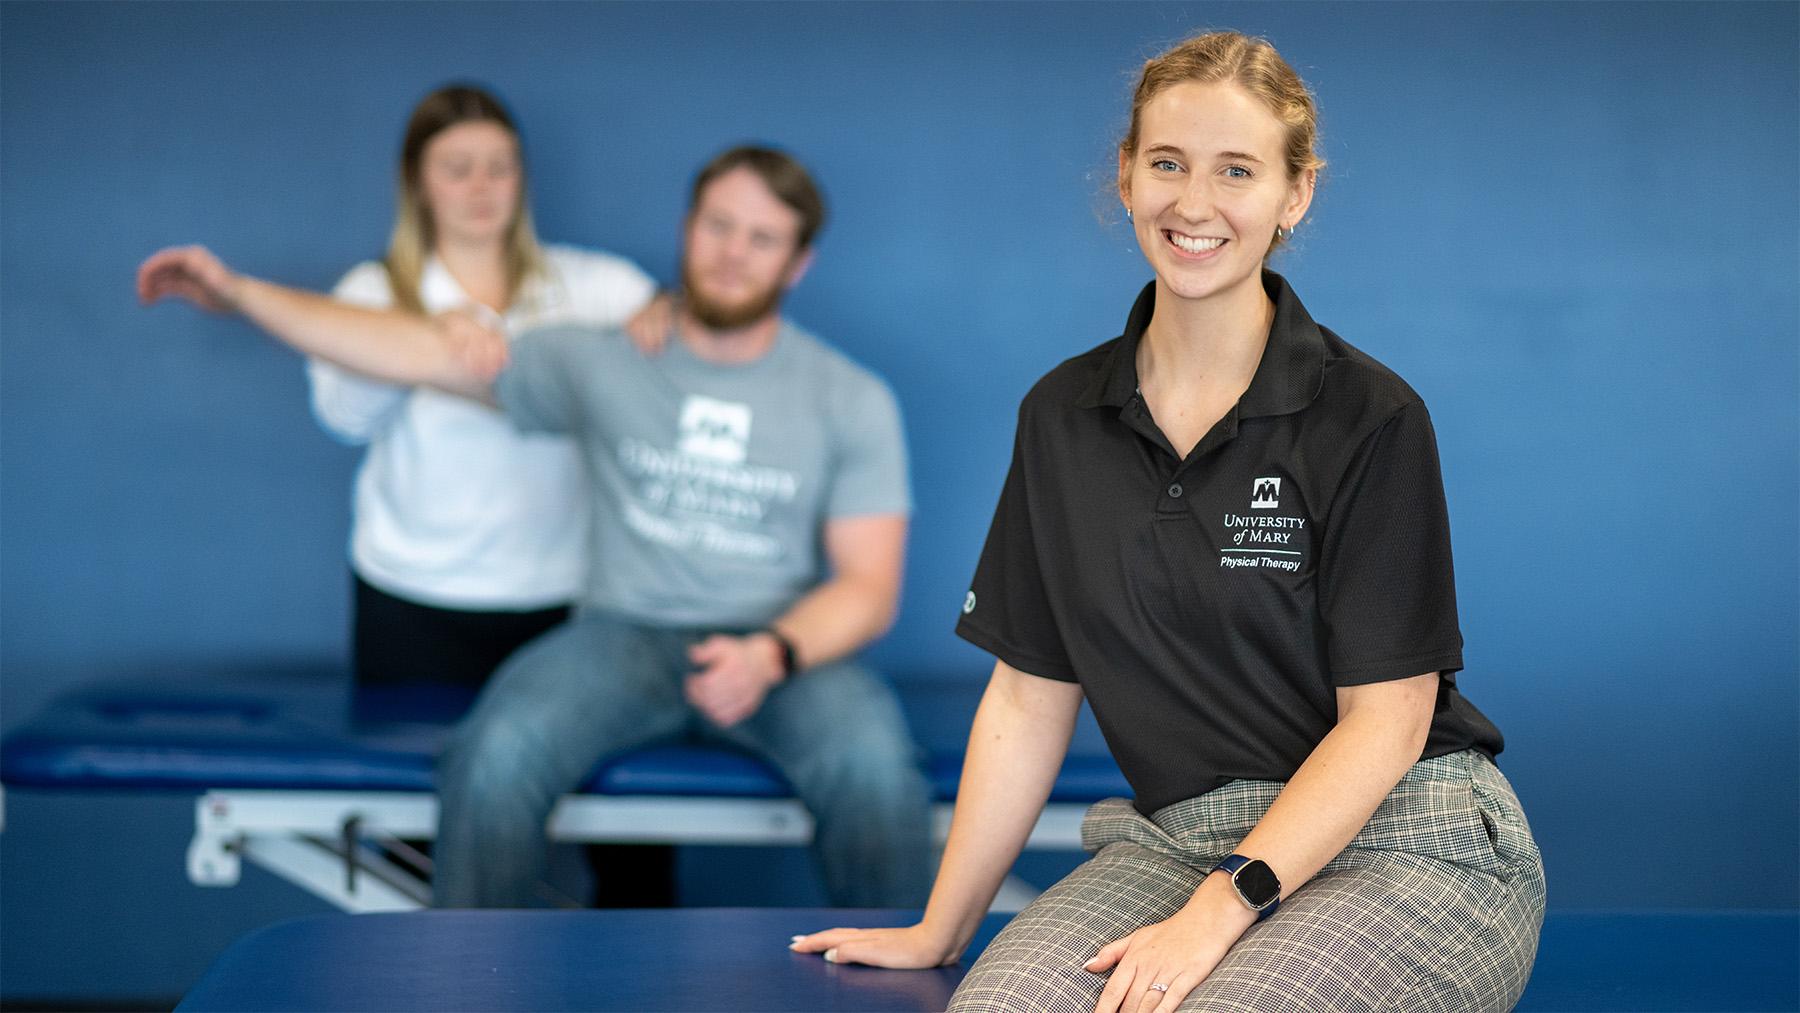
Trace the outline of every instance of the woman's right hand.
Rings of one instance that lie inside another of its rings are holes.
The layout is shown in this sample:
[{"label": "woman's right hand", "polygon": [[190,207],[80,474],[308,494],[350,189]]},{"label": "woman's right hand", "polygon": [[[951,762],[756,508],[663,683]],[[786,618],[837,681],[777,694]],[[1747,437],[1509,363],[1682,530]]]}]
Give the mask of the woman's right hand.
[{"label": "woman's right hand", "polygon": [[185,299],[204,309],[218,313],[234,312],[237,308],[237,292],[242,280],[209,251],[200,245],[164,249],[153,254],[140,265],[137,274],[137,290],[141,303],[148,306],[165,297],[173,296]]},{"label": "woman's right hand", "polygon": [[825,960],[835,963],[856,963],[879,967],[911,969],[930,968],[952,963],[962,954],[963,946],[954,944],[938,933],[930,932],[922,923],[902,928],[877,928],[873,929],[835,928],[813,934],[794,937],[789,948],[800,953],[821,953]]}]

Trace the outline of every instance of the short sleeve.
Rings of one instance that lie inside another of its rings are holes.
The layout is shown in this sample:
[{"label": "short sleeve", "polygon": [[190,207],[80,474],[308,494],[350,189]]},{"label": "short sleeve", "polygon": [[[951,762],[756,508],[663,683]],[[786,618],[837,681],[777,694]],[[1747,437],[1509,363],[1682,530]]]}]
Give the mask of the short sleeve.
[{"label": "short sleeve", "polygon": [[891,390],[876,378],[858,376],[858,382],[845,385],[837,400],[835,428],[837,442],[826,506],[827,518],[891,514],[911,514],[911,499],[906,446],[899,406]]},{"label": "short sleeve", "polygon": [[[311,403],[315,417],[326,431],[341,441],[352,444],[367,443],[386,423],[405,401],[411,388],[382,382],[345,369],[312,356],[307,364]],[[385,267],[375,262],[364,262],[348,272],[332,291],[332,297],[339,301],[371,309],[386,309],[392,306],[392,293]]]},{"label": "short sleeve", "polygon": [[1019,671],[1059,681],[1077,682],[1047,595],[1032,520],[1032,502],[1026,466],[1028,430],[1022,411],[1011,464],[955,633]]},{"label": "short sleeve", "polygon": [[1320,608],[1327,632],[1329,665],[1335,686],[1352,686],[1462,669],[1462,641],[1458,621],[1448,518],[1434,433],[1424,404],[1415,402],[1395,413],[1363,443],[1351,460],[1330,507],[1320,558]]},{"label": "short sleeve", "polygon": [[623,257],[562,247],[561,267],[564,276],[562,280],[573,304],[575,318],[581,322],[604,326],[620,326],[652,299],[658,289],[655,281],[635,264]]},{"label": "short sleeve", "polygon": [[577,353],[583,343],[601,339],[602,335],[592,330],[572,327],[556,327],[527,331],[511,343],[508,367],[495,379],[495,400],[516,427],[524,431],[568,433],[577,427],[580,411],[578,394],[571,380],[585,368]]}]

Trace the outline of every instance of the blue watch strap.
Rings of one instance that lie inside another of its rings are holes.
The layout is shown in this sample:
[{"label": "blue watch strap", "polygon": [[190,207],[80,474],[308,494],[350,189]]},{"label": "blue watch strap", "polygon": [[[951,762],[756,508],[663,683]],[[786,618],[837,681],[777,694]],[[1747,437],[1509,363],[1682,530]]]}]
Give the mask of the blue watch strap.
[{"label": "blue watch strap", "polygon": [[[1220,861],[1212,871],[1225,871],[1231,880],[1234,890],[1244,904],[1257,914],[1257,922],[1265,919],[1275,912],[1280,902],[1280,883],[1266,863],[1237,854],[1230,854]],[[1253,862],[1261,867],[1259,873],[1266,874],[1268,883],[1272,883],[1274,887],[1272,895],[1259,906],[1256,900],[1248,895],[1239,879],[1239,873]]]}]

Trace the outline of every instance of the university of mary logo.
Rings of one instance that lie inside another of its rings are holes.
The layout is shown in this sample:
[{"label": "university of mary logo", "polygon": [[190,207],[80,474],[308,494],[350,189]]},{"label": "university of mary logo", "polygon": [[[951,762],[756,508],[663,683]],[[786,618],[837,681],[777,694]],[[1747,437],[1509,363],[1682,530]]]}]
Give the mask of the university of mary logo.
[{"label": "university of mary logo", "polygon": [[1256,510],[1272,510],[1279,508],[1280,477],[1260,477],[1253,480],[1253,489],[1250,508]]},{"label": "university of mary logo", "polygon": [[752,414],[748,405],[723,401],[699,395],[690,395],[685,400],[680,413],[677,449],[680,453],[725,464],[742,464],[746,459]]},{"label": "university of mary logo", "polygon": [[[1275,513],[1280,507],[1282,477],[1267,476],[1253,478],[1249,509],[1244,515],[1228,511],[1224,514],[1222,537],[1220,544],[1220,568],[1230,570],[1249,569],[1295,573],[1301,571],[1310,542],[1306,516]],[[1292,504],[1304,498],[1302,491],[1289,497]]]}]

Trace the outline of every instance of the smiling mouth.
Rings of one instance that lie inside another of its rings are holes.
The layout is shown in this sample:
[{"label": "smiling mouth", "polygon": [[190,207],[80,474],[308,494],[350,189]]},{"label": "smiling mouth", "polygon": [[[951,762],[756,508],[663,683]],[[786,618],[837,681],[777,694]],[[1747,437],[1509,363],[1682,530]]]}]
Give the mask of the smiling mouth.
[{"label": "smiling mouth", "polygon": [[1216,237],[1191,237],[1169,230],[1165,230],[1164,235],[1173,246],[1182,251],[1191,254],[1203,254],[1217,250],[1227,242],[1224,238]]}]

